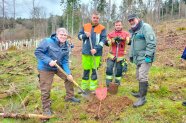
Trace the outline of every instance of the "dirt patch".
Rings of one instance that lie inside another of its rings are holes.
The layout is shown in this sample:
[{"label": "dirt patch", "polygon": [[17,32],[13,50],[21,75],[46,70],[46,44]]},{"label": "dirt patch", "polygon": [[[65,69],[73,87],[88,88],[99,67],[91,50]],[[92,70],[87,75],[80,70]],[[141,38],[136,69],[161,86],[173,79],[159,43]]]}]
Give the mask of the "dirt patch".
[{"label": "dirt patch", "polygon": [[97,120],[103,120],[107,118],[111,115],[114,115],[116,117],[129,106],[134,102],[127,97],[125,96],[114,96],[108,95],[106,99],[101,102],[100,113],[99,110],[100,102],[95,96],[94,99],[90,102],[89,102],[85,108],[86,112],[91,115],[91,117],[96,119]]}]

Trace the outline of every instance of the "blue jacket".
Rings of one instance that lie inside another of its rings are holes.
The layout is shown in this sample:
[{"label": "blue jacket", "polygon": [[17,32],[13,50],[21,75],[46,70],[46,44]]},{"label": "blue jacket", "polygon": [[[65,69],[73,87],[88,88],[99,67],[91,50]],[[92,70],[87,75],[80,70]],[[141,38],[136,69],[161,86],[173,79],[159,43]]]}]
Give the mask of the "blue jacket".
[{"label": "blue jacket", "polygon": [[[94,30],[95,27],[93,26],[91,30],[91,37],[93,48],[96,49],[97,52],[96,52],[95,56],[102,56],[102,49],[106,41],[106,36],[107,38],[106,31],[107,30],[103,29],[100,34],[97,34]],[[92,55],[90,51],[91,50],[89,38],[86,35],[84,31],[84,28],[82,28],[78,34],[78,36],[79,40],[83,40],[82,44],[83,42],[82,54],[87,55]]]},{"label": "blue jacket", "polygon": [[186,46],[182,54],[181,58],[185,60],[186,60]]},{"label": "blue jacket", "polygon": [[51,67],[49,66],[49,62],[52,60],[57,60],[58,66],[59,64],[68,75],[72,73],[71,72],[69,68],[69,61],[68,63],[69,57],[69,45],[67,41],[62,45],[60,46],[59,40],[57,39],[56,34],[54,34],[50,36],[52,37],[46,38],[43,40],[41,42],[37,48],[36,47],[35,54],[36,58],[37,56],[38,64],[38,70],[51,71],[55,71],[58,69],[55,67]]}]

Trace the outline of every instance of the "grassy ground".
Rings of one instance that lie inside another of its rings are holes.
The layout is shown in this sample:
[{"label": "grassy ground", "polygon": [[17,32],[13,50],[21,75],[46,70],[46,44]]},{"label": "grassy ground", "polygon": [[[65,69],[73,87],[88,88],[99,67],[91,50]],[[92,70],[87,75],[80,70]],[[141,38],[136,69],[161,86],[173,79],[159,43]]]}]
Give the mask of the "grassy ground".
[{"label": "grassy ground", "polygon": [[[179,123],[186,123],[186,108],[181,105],[182,101],[186,98],[186,70],[184,67],[185,64],[180,61],[180,56],[185,44],[185,39],[179,40],[185,37],[177,36],[173,39],[167,39],[170,33],[166,32],[168,36],[167,38],[160,33],[164,28],[159,28],[158,37],[157,57],[155,62],[152,67],[149,75],[150,79],[149,84],[150,82],[149,91],[147,97],[147,102],[144,106],[137,108],[133,108],[131,104],[120,110],[118,110],[119,113],[112,111],[103,119],[97,119],[96,114],[92,114],[87,111],[91,102],[87,102],[84,98],[77,94],[77,88],[74,95],[82,100],[80,104],[68,103],[64,102],[65,91],[63,82],[59,77],[55,76],[53,87],[51,93],[52,105],[52,109],[57,118],[50,119],[48,122],[56,123],[61,122],[105,122],[146,123],[150,122],[159,123],[168,123],[172,122]],[[39,114],[42,113],[40,95],[40,91],[38,87],[39,83],[38,82],[36,66],[37,63],[32,50],[27,50],[19,51],[15,50],[0,53],[0,92],[0,112],[10,113],[20,113],[24,114],[29,113],[35,113]],[[130,94],[132,90],[138,90],[138,84],[135,78],[135,65],[129,63],[129,69],[127,73],[123,78],[118,94],[114,96],[109,95],[108,100],[117,102],[119,98],[124,96],[133,101],[137,99],[133,97]],[[75,48],[71,58],[72,62],[71,68],[75,80],[79,83],[81,82],[81,78],[82,72],[80,55],[81,50],[80,48],[81,44],[75,39]],[[40,119],[32,119],[22,120],[20,119],[0,118],[0,122],[7,123],[18,123],[23,122],[27,123],[40,122]],[[100,81],[105,82],[105,69],[106,63],[104,62],[99,70]],[[5,91],[8,96],[2,99],[4,93]],[[174,40],[173,44],[168,44],[170,40]],[[177,34],[184,33],[186,32],[183,30]],[[23,101],[25,105],[22,105]],[[104,56],[103,61],[104,61],[105,55]]]}]

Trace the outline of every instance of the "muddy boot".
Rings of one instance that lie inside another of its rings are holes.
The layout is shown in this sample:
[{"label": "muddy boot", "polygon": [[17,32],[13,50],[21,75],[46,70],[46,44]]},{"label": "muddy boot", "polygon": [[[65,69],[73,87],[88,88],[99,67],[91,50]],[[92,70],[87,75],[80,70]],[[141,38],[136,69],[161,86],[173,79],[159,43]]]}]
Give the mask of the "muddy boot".
[{"label": "muddy boot", "polygon": [[186,106],[186,101],[185,101],[181,104],[184,106]]},{"label": "muddy boot", "polygon": [[49,108],[47,108],[43,110],[43,115],[51,116],[52,114],[51,109]]},{"label": "muddy boot", "polygon": [[[50,108],[46,108],[44,109],[43,110],[43,115],[48,116],[52,116],[52,113]],[[44,123],[49,121],[49,119],[41,119],[41,122]]]},{"label": "muddy boot", "polygon": [[[140,92],[139,91],[137,92],[132,92],[131,95],[137,98],[141,97],[140,96]],[[140,82],[139,84],[139,88],[140,88]],[[140,90],[141,89],[139,89],[139,90]]]},{"label": "muddy boot", "polygon": [[132,92],[131,95],[137,98],[141,97],[140,96],[140,93],[138,92]]},{"label": "muddy boot", "polygon": [[139,85],[140,98],[139,96],[138,101],[133,104],[133,107],[138,107],[144,105],[146,102],[146,97],[145,97],[147,93],[148,83],[146,82],[141,82],[139,83],[140,87]]},{"label": "muddy boot", "polygon": [[43,89],[41,93],[42,105],[43,113],[44,115],[48,115],[51,116],[52,115],[50,107],[51,107],[50,93],[50,90],[45,90]]}]

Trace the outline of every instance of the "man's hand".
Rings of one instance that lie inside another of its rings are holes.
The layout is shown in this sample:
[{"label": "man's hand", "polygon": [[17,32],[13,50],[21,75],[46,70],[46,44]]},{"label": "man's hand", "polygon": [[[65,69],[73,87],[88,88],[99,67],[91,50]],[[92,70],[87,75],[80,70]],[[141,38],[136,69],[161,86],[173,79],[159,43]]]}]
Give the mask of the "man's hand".
[{"label": "man's hand", "polygon": [[89,32],[85,32],[86,36],[89,37],[90,37],[91,33]]},{"label": "man's hand", "polygon": [[111,42],[114,43],[115,43],[115,38],[111,38]]},{"label": "man's hand", "polygon": [[152,62],[151,57],[147,56],[145,58],[145,62],[147,63],[151,63]]},{"label": "man's hand", "polygon": [[55,65],[57,61],[58,60],[53,60],[49,62],[49,64],[51,67],[55,66]]},{"label": "man's hand", "polygon": [[94,49],[92,49],[90,50],[92,55],[94,55],[97,51]]},{"label": "man's hand", "polygon": [[129,57],[130,62],[133,63],[133,57]]},{"label": "man's hand", "polygon": [[124,54],[125,55],[127,55],[127,51],[125,49]]},{"label": "man's hand", "polygon": [[115,42],[118,43],[124,40],[120,37],[118,36],[114,38]]},{"label": "man's hand", "polygon": [[73,79],[72,75],[68,75],[67,78],[69,81],[73,81]]},{"label": "man's hand", "polygon": [[126,37],[126,43],[129,44],[130,40],[130,38],[128,37]]}]

